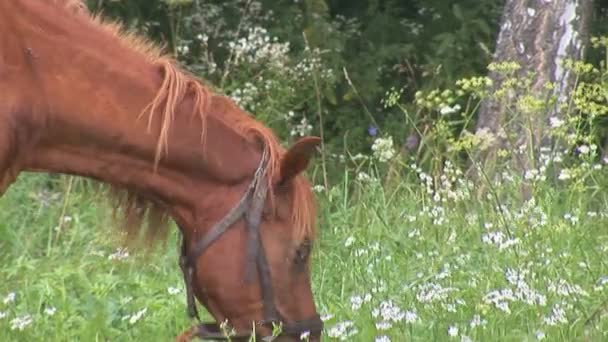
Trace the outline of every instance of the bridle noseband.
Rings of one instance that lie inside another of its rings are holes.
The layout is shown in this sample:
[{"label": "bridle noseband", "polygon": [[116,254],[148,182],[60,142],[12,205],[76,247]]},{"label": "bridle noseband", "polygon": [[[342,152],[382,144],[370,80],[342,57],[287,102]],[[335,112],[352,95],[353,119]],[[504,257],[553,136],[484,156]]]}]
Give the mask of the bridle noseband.
[{"label": "bridle noseband", "polygon": [[[245,219],[248,235],[247,260],[248,264],[246,278],[248,282],[252,281],[254,266],[257,270],[262,294],[264,320],[258,324],[272,328],[273,324],[280,324],[284,322],[273,301],[273,289],[271,281],[270,269],[260,235],[260,226],[265,202],[269,186],[265,176],[268,165],[268,153],[265,149],[253,179],[248,189],[236,206],[232,208],[224,218],[213,226],[203,238],[199,240],[192,250],[188,253],[185,236],[182,241],[180,260],[179,264],[183,273],[186,289],[188,311],[189,317],[195,317],[200,321],[194,297],[192,285],[196,268],[196,261],[206,250],[215,241],[241,218]],[[285,335],[299,338],[302,333],[320,334],[323,329],[323,323],[318,315],[310,319],[304,320],[282,325],[280,336]],[[199,338],[211,340],[228,340],[216,323],[200,323],[195,334]],[[252,336],[249,334],[243,335],[229,336],[230,340],[247,340]]]}]

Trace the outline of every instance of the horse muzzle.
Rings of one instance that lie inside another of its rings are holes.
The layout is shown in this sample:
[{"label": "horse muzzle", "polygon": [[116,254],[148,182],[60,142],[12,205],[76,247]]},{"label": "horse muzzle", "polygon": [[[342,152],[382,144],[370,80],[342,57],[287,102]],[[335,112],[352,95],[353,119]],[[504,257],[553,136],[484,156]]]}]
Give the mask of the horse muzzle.
[{"label": "horse muzzle", "polygon": [[254,336],[261,341],[302,341],[300,340],[320,342],[324,324],[318,315],[313,318],[299,321],[295,321],[287,324],[278,324],[275,322],[265,322],[258,324],[272,330],[275,325],[280,328],[279,332],[276,336],[270,335],[264,336],[258,333],[236,334],[229,335],[216,323],[202,323],[197,325],[195,331],[192,332],[192,337],[197,337],[205,341],[249,341]]}]

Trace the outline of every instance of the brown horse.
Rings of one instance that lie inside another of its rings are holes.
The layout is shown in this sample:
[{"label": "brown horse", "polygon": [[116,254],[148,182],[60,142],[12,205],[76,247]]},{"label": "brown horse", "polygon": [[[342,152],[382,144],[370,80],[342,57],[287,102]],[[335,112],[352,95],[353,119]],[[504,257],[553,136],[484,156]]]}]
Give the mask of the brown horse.
[{"label": "brown horse", "polygon": [[[52,172],[82,176],[98,180],[123,191],[117,205],[127,224],[129,236],[135,236],[147,222],[147,233],[156,239],[165,235],[167,227],[165,217],[170,217],[179,225],[183,238],[181,265],[186,282],[190,313],[196,314],[193,294],[218,322],[227,321],[243,338],[249,335],[270,336],[273,322],[282,326],[281,339],[298,339],[302,333],[309,333],[313,340],[320,339],[322,324],[317,314],[310,283],[310,249],[315,237],[314,200],[309,184],[302,174],[319,141],[316,137],[304,137],[288,150],[282,149],[273,133],[240,109],[228,98],[214,94],[193,77],[179,69],[153,45],[87,12],[78,0],[1,0],[0,5],[0,195],[13,182],[21,171]],[[217,337],[217,324],[196,326],[181,336],[180,340]]]}]

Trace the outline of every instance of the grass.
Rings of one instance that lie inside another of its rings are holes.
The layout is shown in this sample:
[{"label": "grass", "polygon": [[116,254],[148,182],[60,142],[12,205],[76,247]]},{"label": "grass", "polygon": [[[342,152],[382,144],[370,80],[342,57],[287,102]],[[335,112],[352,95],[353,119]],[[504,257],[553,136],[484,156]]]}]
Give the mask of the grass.
[{"label": "grass", "polygon": [[[522,179],[494,183],[495,196],[477,198],[477,186],[463,181],[463,177],[450,166],[431,178],[415,168],[404,167],[403,178],[385,187],[373,177],[356,176],[320,194],[321,235],[315,249],[313,284],[319,309],[326,320],[325,339],[360,341],[467,341],[531,341],[543,338],[548,341],[607,340],[608,326],[604,319],[607,295],[608,267],[605,262],[608,241],[605,169],[596,167],[582,179],[561,181],[551,178],[534,181],[534,202],[520,201],[517,189]],[[0,201],[0,300],[0,341],[168,341],[190,326],[177,259],[176,230],[165,247],[148,254],[133,250],[128,257],[121,258],[109,213],[98,191],[85,180],[27,174],[22,176]],[[28,314],[33,319],[20,330],[16,327],[17,319]]]},{"label": "grass", "polygon": [[[24,175],[1,200],[0,209],[1,264],[0,277],[4,280],[0,287],[3,298],[13,291],[16,297],[12,303],[0,303],[0,309],[6,316],[0,320],[0,341],[72,341],[76,340],[87,341],[162,341],[171,340],[189,325],[185,310],[185,297],[183,293],[171,294],[169,288],[183,288],[177,263],[176,245],[176,233],[172,235],[167,246],[149,254],[132,252],[127,258],[119,248],[119,240],[115,238],[116,230],[111,227],[110,213],[97,192],[85,181],[76,179],[68,194],[69,178],[37,175]],[[32,318],[33,322],[22,330],[12,328],[11,320],[27,315]],[[134,314],[145,309],[142,319],[130,321]]]}]

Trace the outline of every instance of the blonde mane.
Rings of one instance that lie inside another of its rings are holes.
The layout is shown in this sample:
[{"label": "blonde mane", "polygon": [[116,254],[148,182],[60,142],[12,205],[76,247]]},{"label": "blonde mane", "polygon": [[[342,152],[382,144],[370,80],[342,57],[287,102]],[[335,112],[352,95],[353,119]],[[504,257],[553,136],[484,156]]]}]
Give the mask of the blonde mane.
[{"label": "blonde mane", "polygon": [[[189,96],[194,96],[193,114],[198,116],[204,125],[201,131],[201,149],[205,143],[205,123],[210,112],[212,92],[197,79],[176,66],[176,61],[162,53],[162,49],[148,40],[135,33],[125,30],[121,24],[103,19],[100,14],[91,15],[86,10],[86,15],[78,16],[87,20],[95,26],[115,37],[116,44],[139,53],[151,63],[160,67],[163,72],[163,81],[154,98],[141,112],[137,118],[147,115],[149,130],[155,116],[160,115],[162,121],[155,154],[154,165],[155,171],[163,155],[168,154],[169,132],[179,105]],[[232,100],[227,100],[231,108],[221,116],[214,116],[214,118],[228,123],[227,127],[231,127],[240,135],[253,143],[256,138],[262,141],[269,154],[269,164],[267,172],[268,181],[274,185],[279,178],[281,157],[285,152],[273,132],[258,121],[236,106]],[[306,236],[313,240],[315,233],[315,210],[314,200],[310,185],[304,176],[298,175],[293,181],[291,202],[292,222],[299,238]],[[136,194],[127,191],[126,196],[116,204],[122,207],[129,232],[136,233],[148,210],[148,219],[163,225],[165,221],[164,211],[155,204],[146,203]],[[82,15],[83,3],[79,0],[52,0],[64,2],[67,9]],[[157,237],[160,228],[149,226],[150,235]],[[269,197],[272,201],[275,195],[270,191]]]}]

